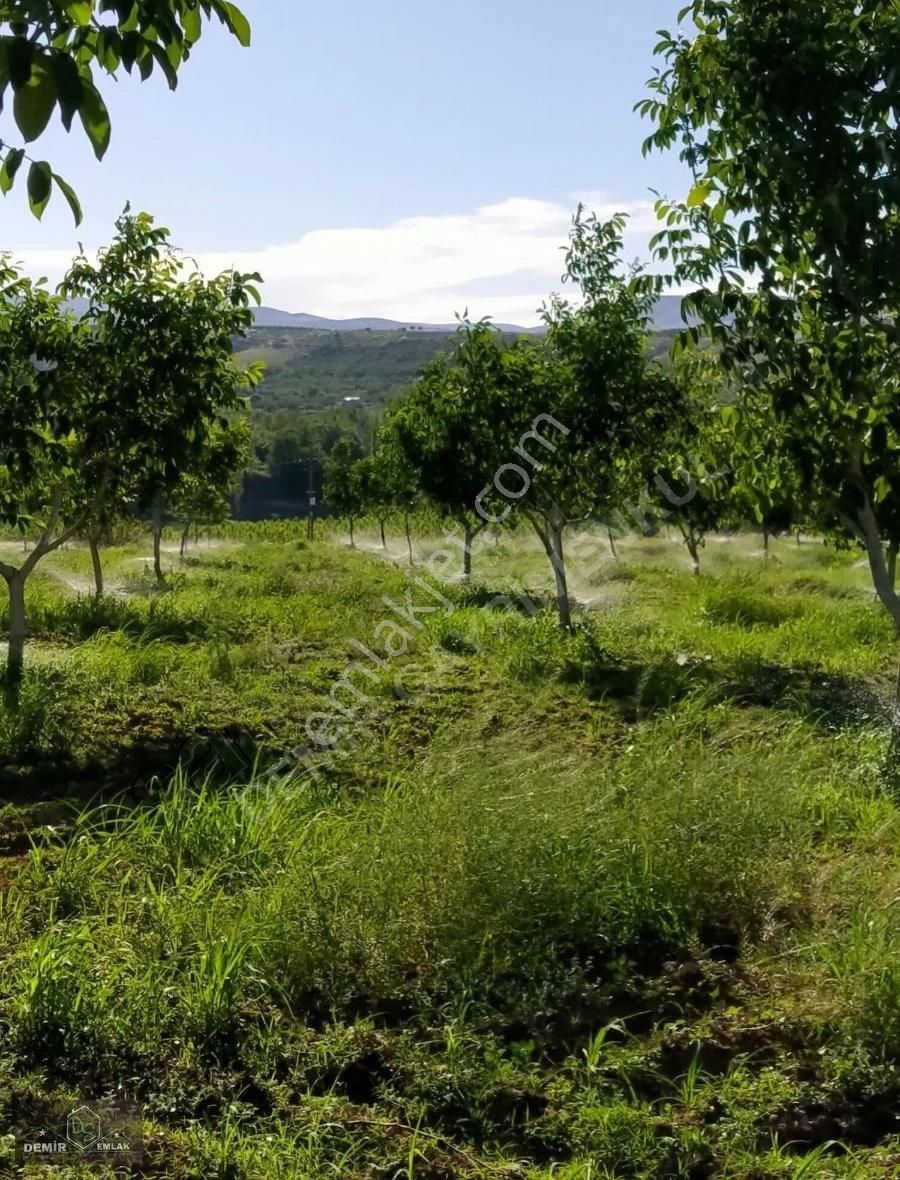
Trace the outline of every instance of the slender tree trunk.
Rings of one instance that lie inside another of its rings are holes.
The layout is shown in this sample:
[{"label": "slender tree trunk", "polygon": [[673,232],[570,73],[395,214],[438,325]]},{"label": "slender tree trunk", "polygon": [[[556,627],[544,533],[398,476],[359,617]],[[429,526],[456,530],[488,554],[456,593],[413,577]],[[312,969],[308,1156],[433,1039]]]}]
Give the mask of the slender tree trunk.
[{"label": "slender tree trunk", "polygon": [[769,542],[770,536],[768,528],[763,528],[762,534],[763,538],[763,549],[765,558],[768,559],[769,555]]},{"label": "slender tree trunk", "polygon": [[802,531],[799,527],[796,531],[796,543],[798,547],[801,545],[802,537]]},{"label": "slender tree trunk", "polygon": [[857,516],[859,535],[866,549],[871,576],[877,596],[891,617],[894,624],[896,633],[900,638],[900,601],[891,582],[891,577],[876,517],[870,503],[867,498]]},{"label": "slender tree trunk", "polygon": [[404,514],[404,521],[405,533],[408,547],[409,557],[409,562],[410,566],[414,566],[413,548],[410,530],[410,522],[408,514]]},{"label": "slender tree trunk", "polygon": [[163,585],[165,581],[161,559],[162,515],[161,507],[158,504],[154,506],[152,523],[153,535],[153,549],[154,571],[158,585]]},{"label": "slender tree trunk", "polygon": [[571,607],[566,573],[563,540],[563,523],[555,513],[550,518],[529,514],[529,518],[539,537],[553,569],[555,579],[557,611],[561,627],[568,632],[572,628]]},{"label": "slender tree trunk", "polygon": [[556,585],[556,597],[560,623],[563,629],[567,631],[571,630],[572,623],[571,616],[571,609],[565,564],[562,528],[558,526],[551,526],[549,537],[552,551],[551,560],[554,570]]},{"label": "slender tree trunk", "polygon": [[8,648],[6,671],[6,678],[8,686],[15,687],[20,683],[24,672],[24,655],[27,632],[25,594],[25,585],[26,575],[21,571],[17,571],[11,576],[6,578],[8,591],[9,613]]},{"label": "slender tree trunk", "polygon": [[470,523],[465,523],[464,542],[465,545],[463,559],[463,581],[467,583],[471,580],[472,560],[472,547],[475,535],[475,531],[473,527]]},{"label": "slender tree trunk", "polygon": [[385,533],[385,524],[384,519],[379,519],[381,541],[383,549],[387,551],[387,545]]},{"label": "slender tree trunk", "polygon": [[692,574],[699,577],[700,571],[699,547],[695,538],[689,535],[685,540],[686,546],[691,557],[692,561]]},{"label": "slender tree trunk", "polygon": [[614,535],[611,528],[607,526],[607,533],[611,556],[616,560],[620,559],[616,544]]},{"label": "slender tree trunk", "polygon": [[896,591],[896,575],[898,552],[900,548],[900,542],[891,540],[888,548],[887,571],[891,589]]},{"label": "slender tree trunk", "polygon": [[190,530],[191,526],[189,522],[184,528],[181,536],[180,547],[180,558],[183,562],[186,555],[186,551],[190,536]]},{"label": "slender tree trunk", "polygon": [[104,576],[99,545],[99,538],[95,533],[89,536],[89,546],[92,564],[95,587],[95,593],[98,598],[102,597],[104,593]]},{"label": "slender tree trunk", "polygon": [[350,544],[352,548],[356,548],[355,542],[354,531],[354,518],[351,516],[349,520]]}]

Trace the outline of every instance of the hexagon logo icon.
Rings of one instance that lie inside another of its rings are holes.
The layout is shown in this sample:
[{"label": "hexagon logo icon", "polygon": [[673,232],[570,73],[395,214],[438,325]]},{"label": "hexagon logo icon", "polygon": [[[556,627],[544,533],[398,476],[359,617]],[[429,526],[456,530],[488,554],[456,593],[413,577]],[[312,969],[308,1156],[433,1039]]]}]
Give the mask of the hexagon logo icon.
[{"label": "hexagon logo icon", "polygon": [[98,1141],[101,1135],[101,1126],[100,1117],[87,1106],[82,1106],[73,1110],[67,1117],[66,1132],[68,1140],[76,1147],[84,1151],[90,1150]]}]

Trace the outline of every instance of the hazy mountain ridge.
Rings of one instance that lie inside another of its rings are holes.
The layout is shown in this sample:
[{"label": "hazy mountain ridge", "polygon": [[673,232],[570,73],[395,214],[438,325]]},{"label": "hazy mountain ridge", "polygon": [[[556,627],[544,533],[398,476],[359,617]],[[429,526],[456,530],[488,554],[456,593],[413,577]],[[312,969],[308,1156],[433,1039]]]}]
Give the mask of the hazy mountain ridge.
[{"label": "hazy mountain ridge", "polygon": [[[289,312],[264,305],[255,312],[256,327],[295,328],[345,332],[362,331],[398,331],[428,334],[453,334],[458,328],[458,323],[432,324],[409,320],[401,321],[375,317],[336,319],[300,312]],[[681,326],[681,297],[676,295],[664,295],[658,301],[654,318],[654,325],[657,330],[668,330]],[[541,332],[541,327],[528,328],[504,323],[496,323],[496,327],[505,333],[516,334],[527,334]]]}]

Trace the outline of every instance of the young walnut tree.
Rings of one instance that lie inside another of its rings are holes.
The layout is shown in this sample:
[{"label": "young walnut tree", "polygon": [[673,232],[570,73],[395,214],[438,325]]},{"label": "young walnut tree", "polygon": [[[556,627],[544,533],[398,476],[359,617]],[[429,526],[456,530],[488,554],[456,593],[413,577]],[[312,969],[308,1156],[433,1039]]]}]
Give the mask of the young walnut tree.
[{"label": "young walnut tree", "polygon": [[229,272],[210,280],[183,270],[168,241],[168,233],[145,214],[126,215],[118,220],[116,238],[95,264],[82,257],[73,264],[60,290],[65,296],[86,298],[89,310],[78,321],[60,301],[7,266],[0,274],[0,419],[9,424],[0,452],[0,520],[25,532],[39,531],[37,544],[18,566],[4,560],[0,569],[9,591],[10,626],[7,674],[13,682],[21,677],[25,639],[25,581],[40,560],[77,533],[88,533],[124,503],[136,500],[163,502],[208,452],[210,441],[245,404],[241,393],[261,379],[258,365],[242,372],[232,362],[232,340],[251,326],[256,277]]},{"label": "young walnut tree", "polygon": [[[900,488],[900,228],[900,143],[896,131],[900,97],[900,25],[894,0],[794,0],[789,4],[741,0],[694,0],[679,13],[685,31],[664,34],[656,50],[663,61],[642,109],[657,124],[646,149],[676,149],[695,177],[686,202],[659,202],[665,225],[655,241],[659,260],[671,263],[671,279],[692,289],[683,306],[695,342],[706,331],[717,342],[724,364],[741,374],[741,385],[768,401],[796,473],[803,504],[817,526],[828,529],[836,520],[864,546],[876,593],[900,634],[900,605],[886,550],[895,534],[897,497]],[[766,478],[761,465],[749,478]]]}]

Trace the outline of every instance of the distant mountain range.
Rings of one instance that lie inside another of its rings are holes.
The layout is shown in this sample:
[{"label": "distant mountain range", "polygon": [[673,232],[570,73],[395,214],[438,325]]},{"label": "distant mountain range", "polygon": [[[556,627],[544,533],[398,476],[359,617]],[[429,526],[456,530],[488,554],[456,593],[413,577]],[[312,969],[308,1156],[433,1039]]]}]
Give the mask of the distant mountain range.
[{"label": "distant mountain range", "polygon": [[[366,318],[333,319],[300,312],[294,313],[263,306],[255,312],[256,327],[283,328],[300,328],[328,331],[350,332],[367,330],[383,332],[387,331],[420,332],[427,334],[448,334],[456,331],[459,324],[430,324],[413,321],[398,321],[376,317]],[[654,321],[657,331],[671,330],[681,326],[681,296],[665,295],[657,303]],[[541,332],[541,328],[526,328],[509,324],[498,323],[494,326],[507,333],[516,334]]]},{"label": "distant mountain range", "polygon": [[[255,326],[261,328],[295,328],[325,331],[351,332],[368,330],[381,332],[402,331],[407,333],[418,332],[425,334],[452,334],[458,329],[458,323],[432,324],[410,321],[399,321],[377,317],[363,318],[334,319],[301,312],[295,313],[264,306],[255,311]],[[658,300],[653,326],[659,331],[671,330],[682,327],[680,296],[665,295]],[[495,327],[508,334],[539,334],[543,329],[539,327],[526,328],[515,325],[499,323]],[[88,304],[81,298],[69,301],[67,306],[79,316],[85,314]]]}]

